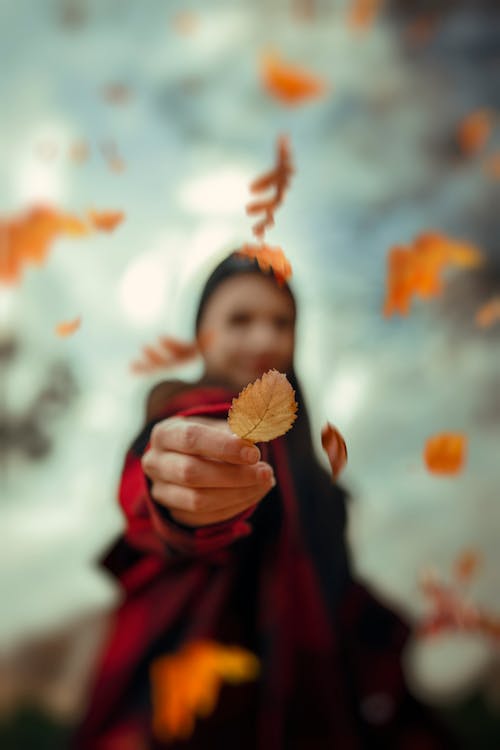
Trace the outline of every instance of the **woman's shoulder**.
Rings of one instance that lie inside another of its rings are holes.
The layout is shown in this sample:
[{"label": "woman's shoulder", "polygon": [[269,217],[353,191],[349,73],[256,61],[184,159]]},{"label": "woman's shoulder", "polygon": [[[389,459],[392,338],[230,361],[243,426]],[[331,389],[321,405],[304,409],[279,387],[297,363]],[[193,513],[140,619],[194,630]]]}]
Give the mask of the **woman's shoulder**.
[{"label": "woman's shoulder", "polygon": [[209,403],[216,401],[226,400],[230,396],[235,395],[229,390],[227,385],[220,382],[203,377],[195,382],[188,382],[180,380],[165,380],[155,385],[148,394],[146,402],[146,423],[156,420],[163,416],[170,404],[184,409],[198,405],[198,401]]},{"label": "woman's shoulder", "polygon": [[146,422],[150,422],[160,416],[166,405],[173,397],[192,388],[194,384],[179,380],[164,380],[153,386],[149,392],[146,401]]}]

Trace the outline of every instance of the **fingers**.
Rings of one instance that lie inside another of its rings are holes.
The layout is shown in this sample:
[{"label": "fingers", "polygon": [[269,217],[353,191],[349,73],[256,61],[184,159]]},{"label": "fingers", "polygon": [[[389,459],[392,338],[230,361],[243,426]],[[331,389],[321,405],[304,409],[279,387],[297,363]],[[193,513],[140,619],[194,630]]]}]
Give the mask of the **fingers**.
[{"label": "fingers", "polygon": [[191,526],[201,526],[226,520],[261,501],[275,484],[274,474],[271,466],[260,459],[260,451],[254,446],[227,431],[225,423],[218,419],[201,423],[188,418],[169,418],[157,424],[151,433],[150,448],[142,458],[142,467],[152,482],[151,493],[155,500],[167,507],[175,520]]},{"label": "fingers", "polygon": [[224,510],[223,511],[194,514],[190,512],[175,510],[170,509],[170,512],[175,521],[188,526],[199,527],[222,522],[227,520],[246,510],[250,506],[247,504],[240,504]]},{"label": "fingers", "polygon": [[151,434],[151,448],[156,450],[171,451],[179,453],[203,457],[235,464],[255,464],[260,458],[260,451],[255,445],[251,445],[246,441],[221,429],[214,425],[196,422],[185,418],[169,418],[155,425]]},{"label": "fingers", "polygon": [[151,479],[188,487],[199,488],[249,487],[261,481],[269,480],[273,473],[272,468],[266,463],[262,461],[252,465],[238,465],[210,460],[178,453],[156,451],[152,450],[143,459],[143,468]]},{"label": "fingers", "polygon": [[215,489],[211,488],[192,488],[162,483],[154,483],[152,489],[153,498],[170,509],[194,514],[197,518],[206,513],[217,513],[228,510],[229,515],[233,515],[237,512],[233,508],[238,507],[246,508],[257,503],[267,494],[274,484],[274,480],[270,479],[265,482],[245,488],[238,489],[230,488]]}]

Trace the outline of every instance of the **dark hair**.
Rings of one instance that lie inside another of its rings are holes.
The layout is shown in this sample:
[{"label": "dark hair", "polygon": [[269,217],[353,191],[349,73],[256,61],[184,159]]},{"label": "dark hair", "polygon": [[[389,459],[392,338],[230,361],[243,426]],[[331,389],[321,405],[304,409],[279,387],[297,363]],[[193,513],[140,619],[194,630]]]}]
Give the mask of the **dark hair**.
[{"label": "dark hair", "polygon": [[[217,265],[208,278],[202,291],[195,319],[195,330],[198,332],[204,310],[209,299],[220,284],[224,281],[237,275],[252,273],[261,275],[275,281],[273,270],[263,271],[254,259],[238,254],[238,251],[234,251],[221,262]],[[288,284],[284,283],[279,286],[288,293],[293,304],[295,313],[296,305],[295,298]]]},{"label": "dark hair", "polygon": [[[290,449],[290,455],[297,458],[290,466],[298,492],[300,524],[304,532],[304,538],[316,565],[320,581],[330,607],[335,611],[349,576],[347,555],[344,538],[346,519],[346,492],[340,487],[332,483],[330,475],[319,465],[313,447],[307,408],[300,384],[293,365],[287,375],[295,393],[295,398],[299,406],[297,419],[292,429],[284,437]],[[198,331],[204,310],[209,298],[223,281],[239,274],[255,273],[274,279],[273,271],[262,271],[255,260],[238,254],[236,250],[221,262],[210,275],[202,291],[196,317],[196,331]],[[287,291],[296,309],[294,293],[286,283],[280,287]],[[259,507],[256,517],[266,513],[266,505]],[[270,523],[265,535],[272,533]],[[269,510],[273,504],[267,504]],[[266,515],[265,522],[270,520]]]}]

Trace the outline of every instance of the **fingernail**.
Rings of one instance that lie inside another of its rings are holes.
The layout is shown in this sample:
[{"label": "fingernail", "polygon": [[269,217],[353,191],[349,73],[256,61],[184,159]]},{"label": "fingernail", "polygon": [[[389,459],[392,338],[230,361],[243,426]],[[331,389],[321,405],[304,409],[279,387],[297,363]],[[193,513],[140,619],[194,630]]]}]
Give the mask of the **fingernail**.
[{"label": "fingernail", "polygon": [[254,446],[247,446],[242,448],[240,452],[240,456],[243,461],[250,463],[254,463],[259,460],[260,454],[259,450]]},{"label": "fingernail", "polygon": [[270,481],[272,477],[272,472],[269,466],[262,466],[258,468],[257,472],[257,476],[259,481]]}]

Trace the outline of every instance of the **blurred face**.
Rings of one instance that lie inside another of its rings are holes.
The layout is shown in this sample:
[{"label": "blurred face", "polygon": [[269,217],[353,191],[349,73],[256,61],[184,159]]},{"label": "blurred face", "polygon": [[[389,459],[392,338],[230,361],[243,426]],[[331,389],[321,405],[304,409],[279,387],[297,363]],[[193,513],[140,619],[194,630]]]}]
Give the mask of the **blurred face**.
[{"label": "blurred face", "polygon": [[205,362],[207,375],[227,381],[239,390],[272,368],[285,372],[291,368],[293,360],[295,316],[293,303],[287,291],[278,287],[273,279],[253,273],[245,273],[223,281],[209,298],[203,313],[199,329],[200,344]]}]

